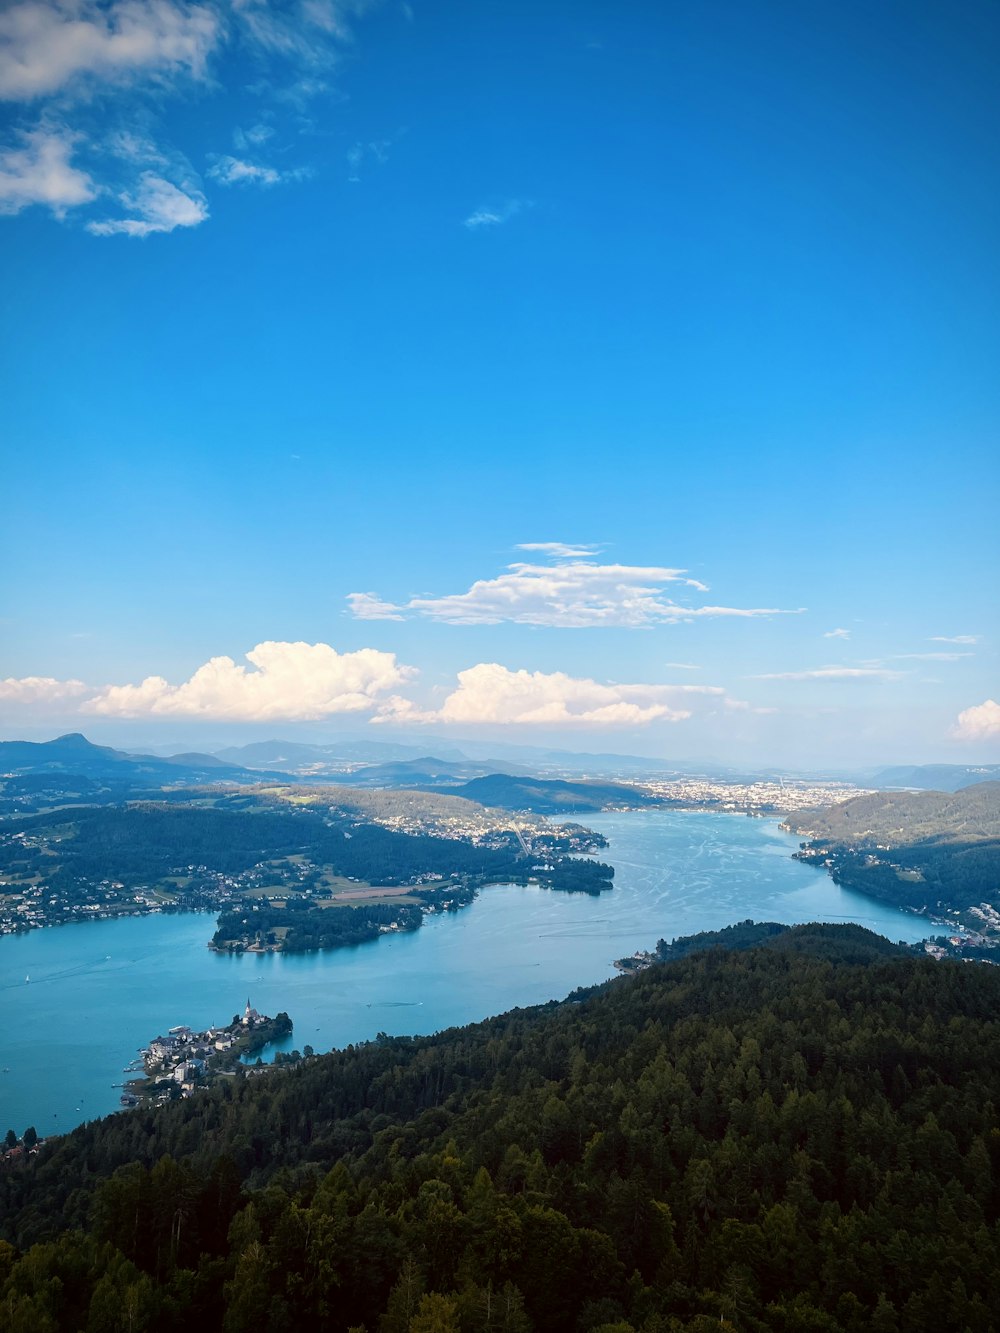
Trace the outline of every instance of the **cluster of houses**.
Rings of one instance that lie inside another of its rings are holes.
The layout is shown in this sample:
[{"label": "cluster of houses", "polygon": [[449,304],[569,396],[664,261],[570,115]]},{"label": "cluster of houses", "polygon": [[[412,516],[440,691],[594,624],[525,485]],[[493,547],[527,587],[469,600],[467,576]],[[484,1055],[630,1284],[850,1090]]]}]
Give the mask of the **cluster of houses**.
[{"label": "cluster of houses", "polygon": [[[188,1097],[204,1079],[209,1062],[214,1056],[235,1054],[234,1050],[245,1036],[255,1028],[272,1020],[252,1007],[248,998],[243,1015],[234,1017],[233,1022],[223,1027],[211,1027],[203,1031],[193,1031],[189,1026],[181,1025],[170,1028],[166,1036],[157,1036],[140,1052],[147,1077],[160,1083],[169,1078],[180,1085],[181,1096]],[[123,1104],[136,1104],[140,1099],[136,1093],[127,1093],[122,1098]],[[170,1094],[161,1092],[159,1100],[165,1100]]]}]

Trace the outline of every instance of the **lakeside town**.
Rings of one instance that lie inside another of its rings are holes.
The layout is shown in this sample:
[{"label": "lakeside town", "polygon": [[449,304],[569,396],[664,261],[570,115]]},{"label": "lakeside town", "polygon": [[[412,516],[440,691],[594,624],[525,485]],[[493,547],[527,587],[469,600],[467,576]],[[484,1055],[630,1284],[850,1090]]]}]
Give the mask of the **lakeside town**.
[{"label": "lakeside town", "polygon": [[173,1100],[188,1098],[217,1079],[238,1077],[244,1058],[289,1035],[293,1025],[287,1013],[281,1012],[273,1017],[261,1013],[252,1006],[248,996],[243,1014],[234,1014],[231,1023],[197,1031],[184,1024],[171,1027],[166,1034],[154,1037],[124,1072],[131,1075],[120,1098],[122,1106],[127,1109],[145,1105],[161,1105]]}]

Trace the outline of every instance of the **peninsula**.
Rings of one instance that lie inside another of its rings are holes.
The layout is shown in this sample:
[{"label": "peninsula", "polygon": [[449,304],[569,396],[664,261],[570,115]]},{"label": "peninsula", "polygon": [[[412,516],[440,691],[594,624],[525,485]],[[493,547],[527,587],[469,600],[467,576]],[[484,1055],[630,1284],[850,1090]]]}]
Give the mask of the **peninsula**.
[{"label": "peninsula", "polygon": [[243,1014],[234,1014],[231,1024],[195,1031],[184,1025],[172,1026],[167,1034],[154,1037],[139,1053],[144,1073],[129,1081],[121,1097],[123,1107],[132,1108],[142,1105],[159,1105],[189,1097],[197,1090],[208,1086],[221,1077],[235,1077],[240,1070],[242,1059],[289,1035],[294,1025],[286,1012],[279,1012],[274,1018],[258,1012],[248,997]]}]

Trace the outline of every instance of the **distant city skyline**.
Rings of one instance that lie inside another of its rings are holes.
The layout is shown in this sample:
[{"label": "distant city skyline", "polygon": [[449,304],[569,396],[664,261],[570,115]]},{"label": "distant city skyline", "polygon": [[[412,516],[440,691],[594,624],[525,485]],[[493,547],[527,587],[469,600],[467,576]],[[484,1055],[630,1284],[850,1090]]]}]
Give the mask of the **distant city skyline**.
[{"label": "distant city skyline", "polygon": [[1000,12],[976,5],[660,6],[347,3],[319,0],[276,8],[258,0],[14,0],[0,14],[0,383],[6,501],[0,541],[0,736],[42,739],[75,730],[102,744],[208,749],[260,738],[455,738],[809,771],[896,762],[1000,763],[1000,148],[995,138]]}]

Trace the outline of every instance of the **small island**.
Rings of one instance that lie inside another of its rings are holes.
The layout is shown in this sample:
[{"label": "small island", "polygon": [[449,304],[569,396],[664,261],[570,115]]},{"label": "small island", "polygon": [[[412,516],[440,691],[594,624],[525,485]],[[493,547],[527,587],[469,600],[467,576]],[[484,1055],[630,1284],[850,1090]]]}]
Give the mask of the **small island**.
[{"label": "small island", "polygon": [[242,1015],[235,1014],[230,1024],[195,1031],[184,1024],[170,1028],[167,1034],[155,1037],[139,1053],[144,1074],[129,1081],[121,1097],[123,1107],[130,1108],[146,1105],[158,1105],[188,1097],[220,1077],[234,1077],[241,1070],[241,1059],[289,1035],[294,1025],[286,1012],[279,1012],[274,1018],[258,1012],[248,998]]}]

